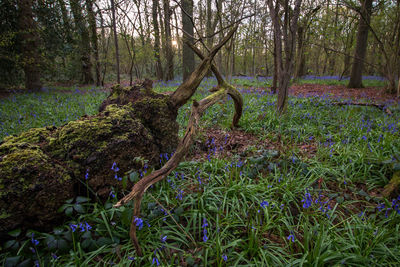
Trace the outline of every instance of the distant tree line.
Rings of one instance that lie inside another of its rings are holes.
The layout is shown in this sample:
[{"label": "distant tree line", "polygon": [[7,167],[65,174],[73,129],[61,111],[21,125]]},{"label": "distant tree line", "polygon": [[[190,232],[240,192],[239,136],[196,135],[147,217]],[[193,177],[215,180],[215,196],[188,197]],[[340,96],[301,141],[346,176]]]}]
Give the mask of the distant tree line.
[{"label": "distant tree line", "polygon": [[[46,84],[59,83],[100,84],[125,81],[132,83],[134,79],[148,77],[166,81],[181,77],[186,78],[198,61],[191,50],[183,41],[202,43],[209,48],[221,40],[235,21],[245,17],[235,35],[215,58],[215,63],[224,75],[228,77],[239,75],[274,77],[273,89],[285,87],[288,79],[301,77],[305,75],[333,75],[341,77],[350,76],[349,87],[362,87],[362,75],[383,75],[388,81],[388,87],[391,92],[395,92],[400,71],[400,0],[320,0],[316,1],[306,0],[249,0],[241,1],[203,0],[195,2],[187,0],[1,0],[0,5],[0,89],[19,87],[36,90]],[[295,6],[299,6],[298,15]],[[203,52],[208,49],[203,46]]]}]

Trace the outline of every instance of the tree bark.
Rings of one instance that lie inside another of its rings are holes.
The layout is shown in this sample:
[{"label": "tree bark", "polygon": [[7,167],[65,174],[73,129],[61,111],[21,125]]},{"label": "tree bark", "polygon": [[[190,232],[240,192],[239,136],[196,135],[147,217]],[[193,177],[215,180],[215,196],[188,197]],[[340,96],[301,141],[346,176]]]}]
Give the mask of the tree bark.
[{"label": "tree bark", "polygon": [[[278,88],[279,86],[277,105],[277,110],[279,114],[285,113],[286,109],[288,94],[288,88],[293,70],[296,38],[299,13],[302,0],[296,0],[294,6],[294,11],[291,10],[288,0],[285,1],[284,12],[284,21],[281,21],[280,16],[280,5],[279,1],[276,1],[274,6],[273,0],[266,0],[270,11],[274,32],[274,39],[276,47],[277,66]],[[285,59],[283,63],[282,50],[282,36],[283,36]]]},{"label": "tree bark", "polygon": [[76,30],[80,38],[80,49],[82,68],[82,72],[83,76],[82,83],[85,84],[89,84],[93,83],[93,77],[91,71],[92,66],[90,56],[90,41],[89,32],[86,26],[86,22],[82,15],[82,7],[79,0],[70,0],[71,10],[73,14],[75,23]]},{"label": "tree bark", "polygon": [[115,8],[114,0],[109,0],[111,1],[111,5],[112,19],[113,31],[115,47],[116,64],[117,78],[117,83],[120,84],[120,68],[119,55],[118,36],[116,27]]},{"label": "tree bark", "polygon": [[362,81],[362,76],[367,47],[367,44],[370,20],[373,0],[361,0],[362,3],[358,28],[356,44],[356,48],[354,54],[354,59],[351,72],[350,79],[349,83],[347,87],[350,88],[363,88]]},{"label": "tree bark", "polygon": [[298,29],[298,33],[297,52],[297,58],[296,62],[295,75],[294,74],[295,79],[298,79],[305,75],[305,64],[304,45],[303,39],[304,37],[304,28],[301,26],[299,26]]},{"label": "tree bark", "polygon": [[195,68],[195,64],[194,53],[190,47],[186,44],[187,42],[192,43],[194,42],[193,36],[194,32],[193,27],[191,20],[189,16],[193,17],[193,0],[182,0],[182,9],[185,11],[182,11],[182,23],[184,32],[183,33],[183,44],[182,59],[183,77],[183,81],[186,81]]},{"label": "tree bark", "polygon": [[157,0],[153,0],[152,5],[152,16],[153,20],[154,36],[155,39],[154,44],[154,54],[156,62],[156,76],[158,80],[162,80],[163,78],[163,72],[160,55],[160,35],[158,21],[157,17],[159,1]]},{"label": "tree bark", "polygon": [[166,59],[167,63],[165,77],[164,81],[169,81],[174,79],[174,61],[173,63],[174,55],[172,45],[172,39],[171,28],[170,24],[172,11],[171,11],[169,3],[169,0],[163,0],[164,8],[164,12],[165,44]]},{"label": "tree bark", "polygon": [[33,17],[32,7],[33,5],[33,0],[18,0],[18,5],[20,9],[19,20],[19,25],[20,35],[22,43],[21,44],[23,52],[22,55],[22,65],[24,70],[25,76],[25,88],[29,90],[35,91],[39,91],[42,87],[41,79],[41,71],[40,73],[42,62],[39,51],[40,43],[40,38],[37,27],[36,23]]},{"label": "tree bark", "polygon": [[86,0],[86,6],[88,14],[88,20],[90,28],[92,49],[94,55],[95,63],[95,64],[96,86],[100,86],[101,82],[100,65],[99,55],[98,40],[97,32],[96,17],[95,13],[93,10],[93,0]]}]

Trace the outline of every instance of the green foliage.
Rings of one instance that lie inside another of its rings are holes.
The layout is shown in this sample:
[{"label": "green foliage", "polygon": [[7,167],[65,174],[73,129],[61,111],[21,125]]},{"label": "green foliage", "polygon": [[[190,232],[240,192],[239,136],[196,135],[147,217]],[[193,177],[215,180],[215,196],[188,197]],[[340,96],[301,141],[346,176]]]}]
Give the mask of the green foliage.
[{"label": "green foliage", "polygon": [[[182,162],[177,169],[164,180],[148,190],[143,199],[141,217],[137,219],[139,241],[144,251],[144,257],[137,256],[129,239],[129,228],[132,218],[132,205],[116,208],[111,207],[124,193],[114,191],[106,203],[89,202],[83,196],[69,201],[59,209],[69,215],[69,221],[49,233],[23,233],[16,231],[10,233],[10,241],[2,245],[1,263],[10,266],[18,262],[28,261],[32,264],[36,261],[45,266],[79,266],[117,264],[121,266],[152,266],[158,261],[164,266],[188,265],[193,266],[348,266],[393,266],[398,264],[400,252],[398,201],[375,197],[392,176],[400,154],[399,132],[400,114],[398,105],[390,105],[393,115],[389,116],[375,107],[334,106],[328,96],[300,98],[289,97],[288,113],[279,118],[275,111],[276,96],[260,91],[250,91],[243,84],[244,112],[240,125],[243,131],[255,134],[261,140],[267,140],[284,148],[279,151],[257,144],[247,149],[245,153],[228,158],[215,157],[210,153],[210,159]],[[201,125],[204,130],[210,127],[220,127],[228,129],[233,111],[233,104],[227,100],[225,104],[217,104],[205,112]],[[39,103],[45,110],[54,98],[62,99],[61,95],[54,94],[50,97],[34,95],[16,96],[13,101],[30,101],[27,107],[38,114],[41,109],[33,103]],[[67,103],[72,107],[79,107],[82,100],[91,103],[93,113],[104,94],[71,94]],[[210,79],[203,82],[194,98],[202,99],[216,82]],[[190,103],[180,109],[178,121],[182,127],[186,124],[190,110]],[[65,118],[67,111],[61,109],[39,125],[58,123],[57,117]],[[158,91],[173,91],[177,84],[170,83],[168,87],[159,84],[154,88]],[[128,174],[124,179],[139,180],[141,175],[146,175],[151,171]],[[8,98],[3,103],[9,106],[7,110],[20,106]],[[68,118],[74,119],[79,108],[71,108]],[[312,145],[316,152],[306,152],[303,145]],[[10,131],[12,123],[8,122],[3,132]],[[12,116],[3,109],[1,118]],[[19,113],[26,114],[21,107]]]}]

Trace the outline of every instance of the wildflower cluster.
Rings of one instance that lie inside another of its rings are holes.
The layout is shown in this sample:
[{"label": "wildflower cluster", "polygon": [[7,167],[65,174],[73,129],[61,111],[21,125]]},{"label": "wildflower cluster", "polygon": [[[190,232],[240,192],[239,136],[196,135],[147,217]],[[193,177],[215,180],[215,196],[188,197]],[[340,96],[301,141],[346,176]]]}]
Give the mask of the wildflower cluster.
[{"label": "wildflower cluster", "polygon": [[162,246],[160,248],[156,248],[154,251],[154,256],[152,261],[152,265],[156,264],[157,267],[158,265],[159,267],[160,263],[157,257],[157,252],[163,250],[165,247],[165,245],[164,245],[167,239],[167,236],[162,236],[161,239]]},{"label": "wildflower cluster", "polygon": [[117,165],[115,161],[112,165],[111,170],[113,170],[115,174],[114,177],[116,180],[121,181],[122,179],[122,178],[118,176],[119,168],[118,169]]},{"label": "wildflower cluster", "polygon": [[203,220],[202,229],[203,227],[203,241],[206,242],[207,242],[208,239],[207,234],[208,233],[206,227],[208,227],[208,223],[205,217]]},{"label": "wildflower cluster", "polygon": [[84,223],[72,224],[69,225],[72,231],[73,232],[75,232],[79,227],[80,231],[81,232],[89,231],[93,228],[85,221]]},{"label": "wildflower cluster", "polygon": [[400,194],[396,199],[392,199],[391,206],[387,208],[386,207],[384,203],[380,203],[377,207],[378,211],[381,212],[381,211],[385,210],[385,216],[387,219],[392,210],[396,211],[400,216],[400,206],[399,208],[400,202]]},{"label": "wildflower cluster", "polygon": [[330,215],[328,213],[329,210],[331,210],[331,208],[329,204],[329,199],[324,201],[323,200],[324,196],[320,193],[317,199],[316,198],[314,202],[310,194],[307,189],[301,202],[303,203],[303,208],[307,209],[311,207],[313,204],[314,203],[318,205],[319,205],[319,210],[329,218],[330,218]]}]

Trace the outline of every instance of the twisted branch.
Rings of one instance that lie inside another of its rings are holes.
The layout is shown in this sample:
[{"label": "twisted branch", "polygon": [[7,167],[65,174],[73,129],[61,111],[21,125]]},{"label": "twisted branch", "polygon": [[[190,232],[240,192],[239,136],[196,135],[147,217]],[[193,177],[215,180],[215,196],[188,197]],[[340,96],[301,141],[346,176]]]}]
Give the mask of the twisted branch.
[{"label": "twisted branch", "polygon": [[176,150],[172,157],[168,160],[162,168],[153,172],[136,183],[129,194],[122,198],[114,207],[119,207],[124,205],[130,201],[135,199],[135,202],[130,230],[130,236],[138,255],[142,256],[142,251],[137,238],[136,231],[136,221],[140,216],[140,209],[143,196],[149,187],[160,181],[169,175],[179,164],[187,153],[194,140],[199,126],[200,119],[205,110],[220,100],[224,98],[227,94],[231,95],[235,103],[235,114],[232,123],[232,127],[237,126],[242,113],[242,109],[243,101],[240,94],[236,89],[229,85],[224,81],[216,68],[211,62],[216,53],[229,39],[237,28],[237,25],[220,44],[213,48],[207,57],[203,56],[203,60],[199,67],[194,71],[188,80],[190,82],[182,84],[179,88],[183,89],[184,85],[192,84],[189,88],[190,93],[182,92],[171,95],[171,100],[176,108],[182,105],[183,98],[190,97],[194,92],[208,70],[211,67],[216,75],[219,75],[218,82],[218,86],[212,94],[199,101],[193,100],[193,104],[191,109],[191,113],[185,135],[180,141]]}]

